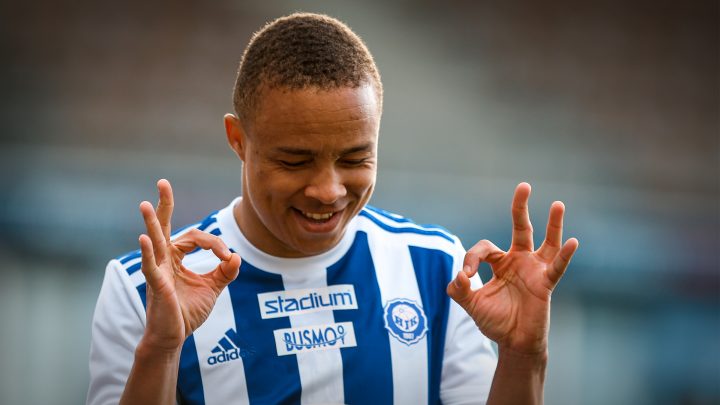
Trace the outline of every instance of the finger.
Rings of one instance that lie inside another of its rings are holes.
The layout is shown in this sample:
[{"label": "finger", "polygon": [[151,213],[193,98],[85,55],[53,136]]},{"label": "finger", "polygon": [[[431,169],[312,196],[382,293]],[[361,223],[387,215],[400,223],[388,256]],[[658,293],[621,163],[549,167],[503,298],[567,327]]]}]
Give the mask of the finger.
[{"label": "finger", "polygon": [[233,252],[227,260],[224,260],[211,272],[207,274],[215,283],[220,291],[224,288],[238,276],[241,262],[241,257]]},{"label": "finger", "polygon": [[139,236],[139,241],[141,252],[141,270],[144,275],[147,282],[151,289],[157,289],[161,279],[161,275],[155,260],[152,241],[147,235],[143,234]]},{"label": "finger", "polygon": [[157,186],[159,195],[159,199],[156,210],[156,214],[166,241],[170,241],[171,229],[171,221],[174,205],[173,193],[169,181],[165,179],[162,179],[157,182]]},{"label": "finger", "polygon": [[470,249],[467,252],[464,258],[463,267],[463,272],[469,277],[474,276],[477,272],[480,263],[483,262],[494,263],[501,259],[505,252],[503,251],[491,242],[487,240],[481,240]]},{"label": "finger", "polygon": [[559,253],[553,262],[547,273],[549,278],[553,285],[556,285],[566,270],[571,260],[579,245],[578,239],[570,238],[562,247]]},{"label": "finger", "polygon": [[559,201],[556,201],[551,205],[546,232],[546,237],[543,243],[537,252],[540,257],[547,261],[552,260],[557,254],[560,249],[562,243],[563,219],[565,208],[563,203]]},{"label": "finger", "polygon": [[147,231],[147,234],[151,240],[155,256],[156,264],[158,264],[162,262],[166,256],[167,252],[167,244],[153,206],[148,201],[143,201],[140,205],[140,210],[143,216]]},{"label": "finger", "polygon": [[173,241],[173,245],[185,254],[192,252],[198,247],[207,250],[212,250],[213,252],[219,259],[224,261],[229,260],[231,253],[229,249],[221,238],[206,232],[201,231],[197,229],[192,229]]},{"label": "finger", "polygon": [[533,251],[533,231],[529,216],[528,201],[531,191],[531,186],[527,183],[523,182],[516,187],[511,210],[513,223],[512,242],[510,250],[514,250]]},{"label": "finger", "polygon": [[471,282],[468,276],[464,271],[459,271],[454,280],[449,283],[446,290],[447,294],[462,307],[467,310],[467,307],[471,299],[472,295]]}]

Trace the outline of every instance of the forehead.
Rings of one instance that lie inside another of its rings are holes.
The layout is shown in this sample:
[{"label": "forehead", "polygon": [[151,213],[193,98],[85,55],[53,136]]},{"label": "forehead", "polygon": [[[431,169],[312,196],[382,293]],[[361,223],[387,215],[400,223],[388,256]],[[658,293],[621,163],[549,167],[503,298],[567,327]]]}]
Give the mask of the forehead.
[{"label": "forehead", "polygon": [[270,144],[307,143],[346,143],[354,141],[362,142],[375,141],[379,129],[380,113],[376,93],[371,85],[354,88],[347,87],[325,90],[314,88],[292,90],[286,89],[266,88],[261,91],[257,108],[253,118],[247,129],[254,141]]}]

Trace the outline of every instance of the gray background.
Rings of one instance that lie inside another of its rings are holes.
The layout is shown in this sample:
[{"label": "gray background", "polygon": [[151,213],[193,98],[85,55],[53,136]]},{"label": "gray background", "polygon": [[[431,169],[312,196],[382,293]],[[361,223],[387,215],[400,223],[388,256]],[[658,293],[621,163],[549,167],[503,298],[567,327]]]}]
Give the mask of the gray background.
[{"label": "gray background", "polygon": [[175,226],[191,222],[224,205],[240,191],[240,163],[225,145],[222,114],[231,110],[231,94],[237,62],[251,34],[267,20],[299,10],[324,12],[344,20],[367,42],[382,72],[386,97],[381,131],[380,172],[373,204],[424,222],[439,223],[461,236],[467,247],[484,237],[507,249],[510,237],[509,204],[515,184],[527,180],[534,186],[531,207],[539,243],[550,203],[557,198],[567,203],[566,236],[578,236],[582,246],[553,298],[553,319],[546,396],[547,404],[707,404],[720,402],[720,196],[718,3],[713,1],[471,1],[259,2],[252,6],[230,1],[206,2],[182,1],[126,2],[36,0],[0,2],[0,132],[0,263],[0,404],[74,404],[84,402],[91,317],[107,260],[135,247],[142,225],[136,206],[143,199],[155,200],[155,179],[169,177],[176,192]]}]

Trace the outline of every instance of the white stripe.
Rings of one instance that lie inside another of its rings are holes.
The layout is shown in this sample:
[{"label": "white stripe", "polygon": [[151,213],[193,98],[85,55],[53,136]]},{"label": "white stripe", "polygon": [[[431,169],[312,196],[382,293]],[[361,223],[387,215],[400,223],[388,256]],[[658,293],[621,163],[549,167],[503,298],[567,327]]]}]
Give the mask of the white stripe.
[{"label": "white stripe", "polygon": [[[399,238],[389,241],[385,237],[381,244],[370,234],[369,240],[370,250],[375,268],[383,307],[390,301],[394,299],[409,299],[419,304],[422,302],[408,246],[403,243],[398,243]],[[389,335],[393,381],[393,402],[397,404],[419,404],[428,403],[427,336],[412,345],[408,345]]]},{"label": "white stripe", "polygon": [[212,350],[224,336],[228,329],[235,330],[234,313],[229,292],[226,287],[219,296],[214,308],[205,322],[194,332],[194,336],[198,357],[204,390],[205,400],[206,405],[235,404],[249,404],[249,400],[242,357],[219,364],[210,365],[207,360],[212,354]]},{"label": "white stripe", "polygon": [[[330,349],[328,350],[318,351],[296,354],[302,390],[301,397],[301,404],[344,404],[343,364],[340,349]],[[327,287],[327,280],[326,269],[318,269],[317,271],[301,272],[287,272],[282,275],[283,283],[286,290],[307,289],[312,288]],[[293,315],[289,317],[292,328],[315,325],[334,323],[333,311],[329,310],[299,315]]]}]

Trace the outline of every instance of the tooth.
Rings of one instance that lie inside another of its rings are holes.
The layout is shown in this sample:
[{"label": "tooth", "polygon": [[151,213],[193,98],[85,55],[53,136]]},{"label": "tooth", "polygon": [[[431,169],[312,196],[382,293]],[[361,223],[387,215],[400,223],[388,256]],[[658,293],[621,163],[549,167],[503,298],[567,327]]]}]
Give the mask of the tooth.
[{"label": "tooth", "polygon": [[304,215],[309,218],[317,220],[323,220],[328,219],[334,214],[330,213],[322,214],[305,212]]}]

